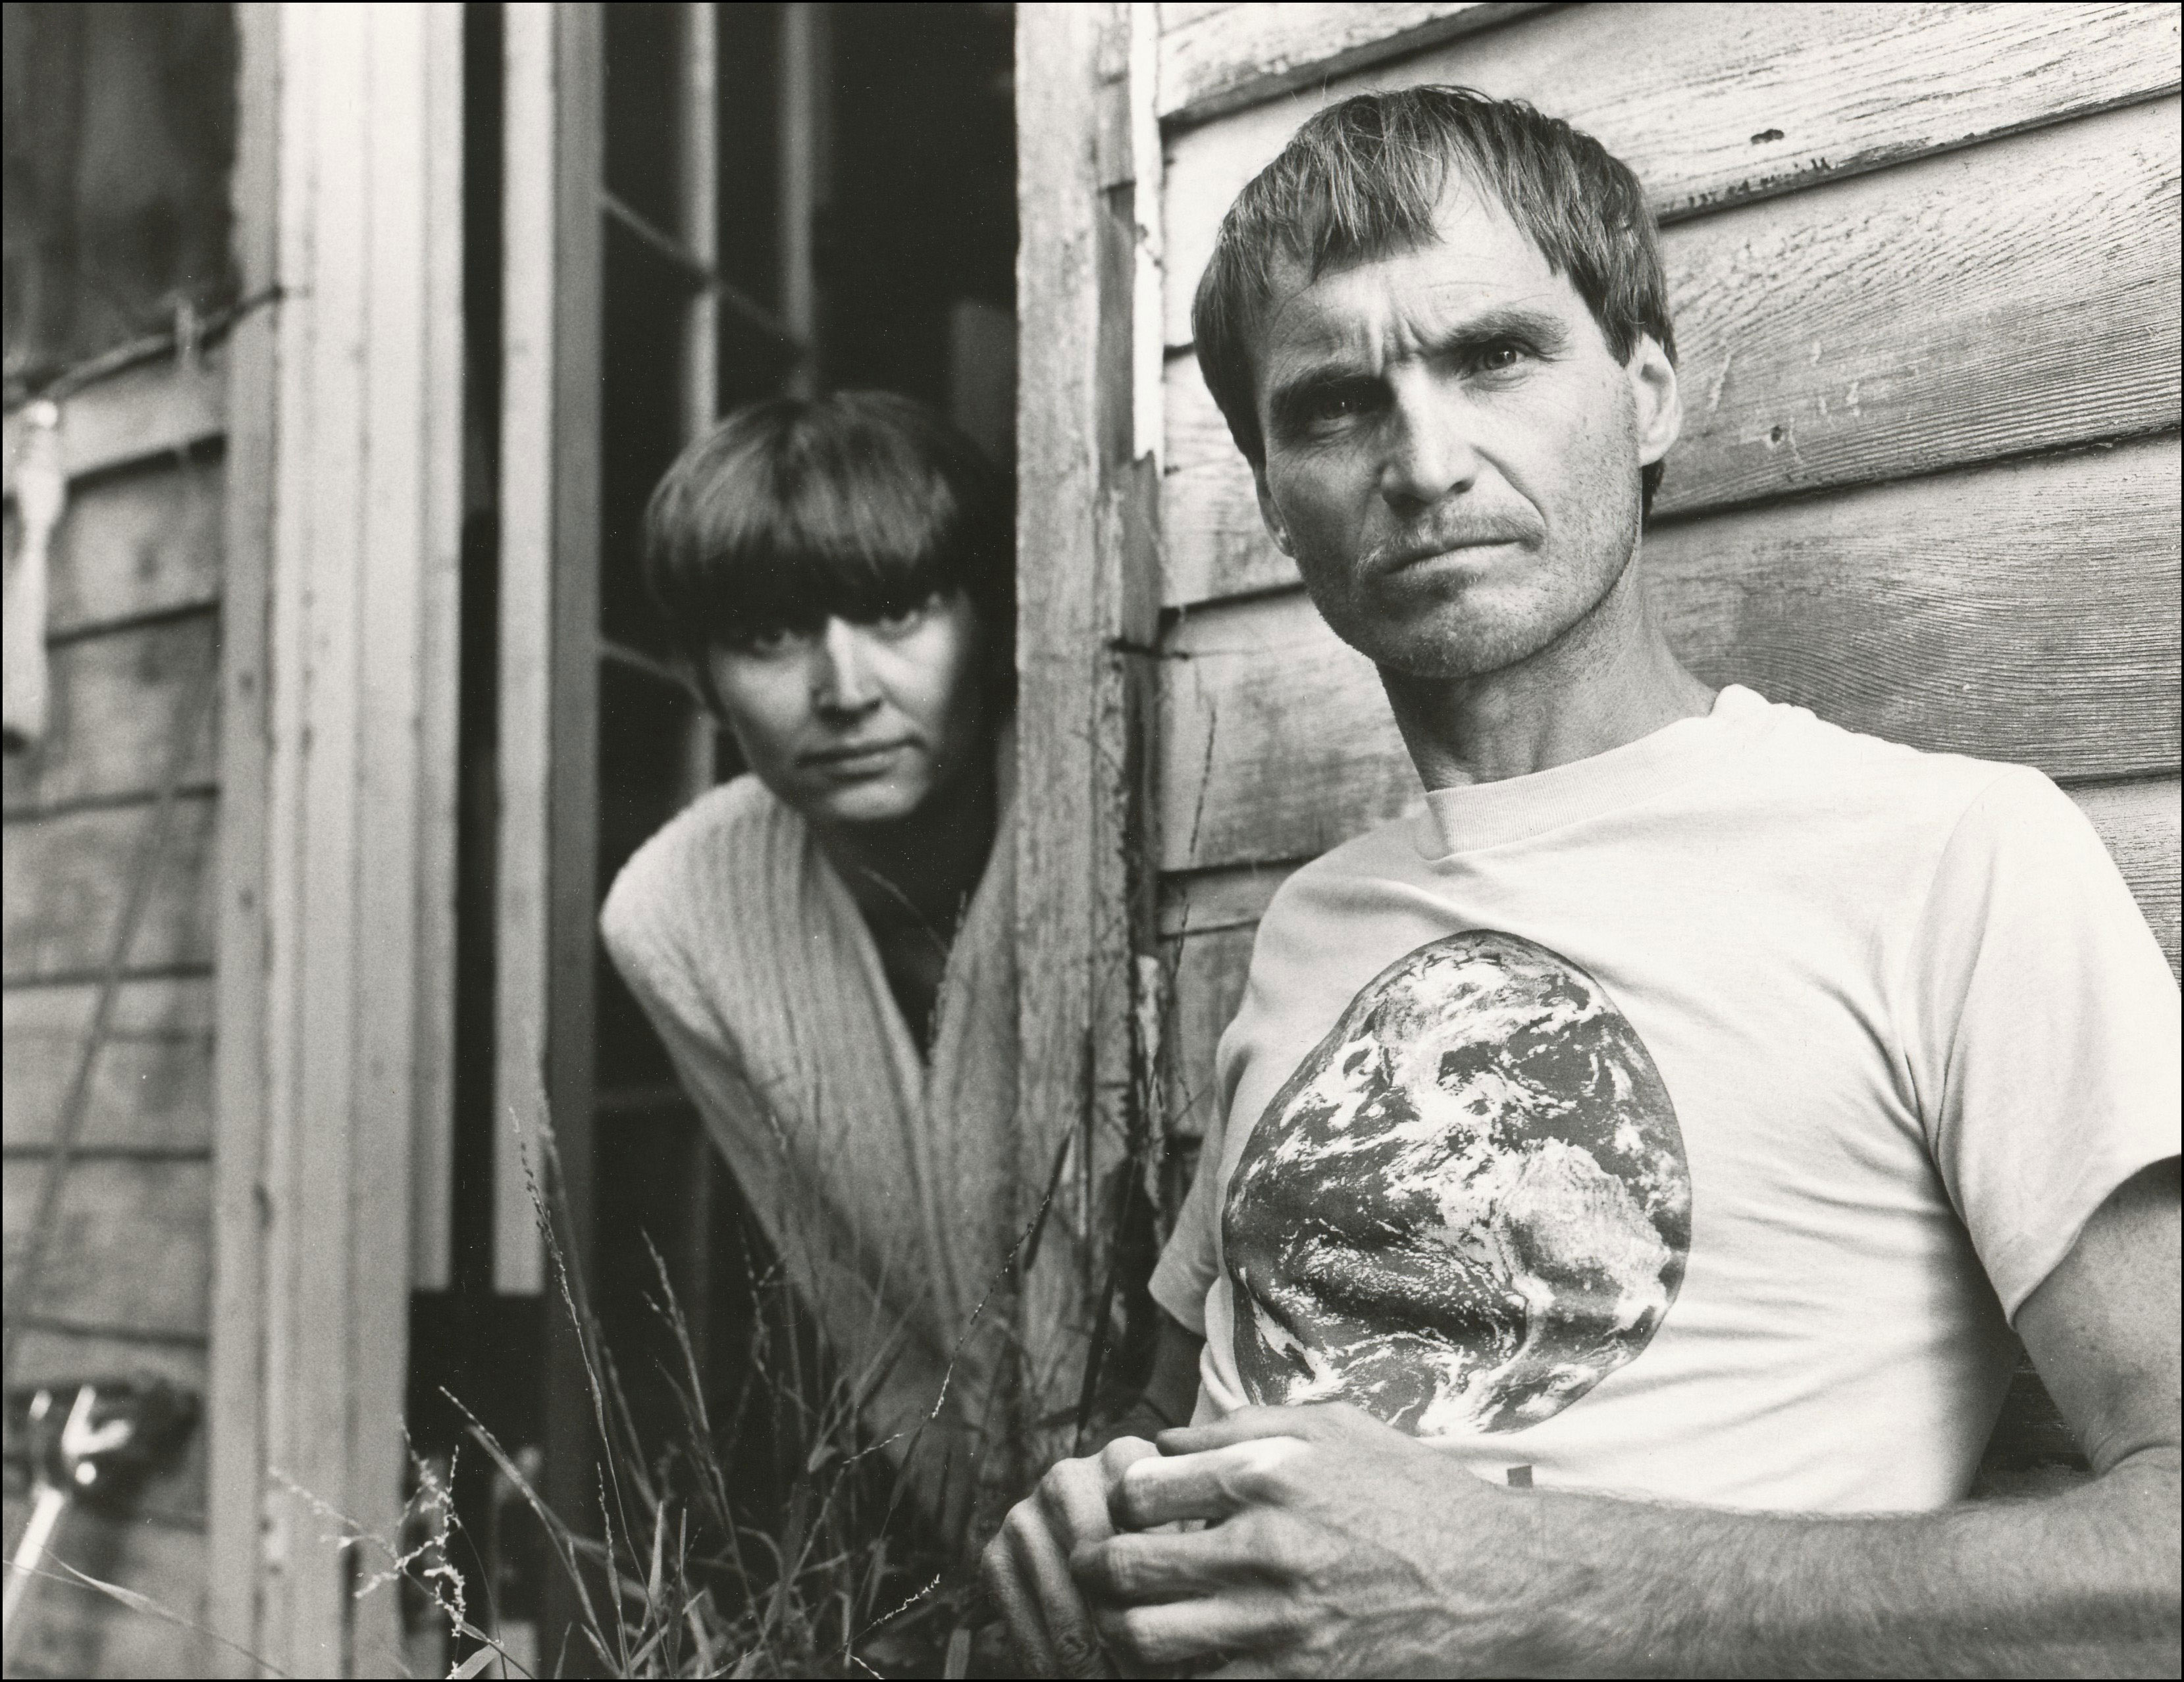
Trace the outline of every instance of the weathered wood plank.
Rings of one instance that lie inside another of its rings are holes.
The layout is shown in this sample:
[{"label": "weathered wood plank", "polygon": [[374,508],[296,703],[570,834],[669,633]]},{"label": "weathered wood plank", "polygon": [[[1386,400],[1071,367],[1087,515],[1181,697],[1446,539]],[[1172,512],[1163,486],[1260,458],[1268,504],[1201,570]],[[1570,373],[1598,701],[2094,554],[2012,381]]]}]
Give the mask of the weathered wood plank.
[{"label": "weathered wood plank", "polygon": [[1539,8],[1535,4],[1482,3],[1482,0],[1401,0],[1401,3],[1235,3],[1215,6],[1162,6],[1157,110],[1162,124],[1175,126],[1203,121],[1228,110],[1272,97],[1305,81],[1323,80],[1407,53]]},{"label": "weathered wood plank", "polygon": [[2141,782],[2089,785],[2072,789],[2072,794],[2109,850],[2175,972],[2180,969],[2180,861],[2184,860],[2184,785],[2173,777]]},{"label": "weathered wood plank", "polygon": [[[2065,780],[2169,772],[2179,760],[2178,448],[2174,436],[2109,450],[2013,463],[1676,524],[1650,540],[1645,560],[1672,643],[1709,682],[1740,682],[1843,724],[1919,746],[2032,763]],[[1178,621],[1164,666],[1162,866],[1175,870],[1312,855],[1411,805],[1418,788],[1369,663],[1334,638],[1301,593],[1202,610]]]},{"label": "weathered wood plank", "polygon": [[[1247,872],[1211,871],[1170,879],[1163,887],[1163,955],[1172,972],[1164,1080],[1168,1095],[1168,1128],[1172,1134],[1199,1138],[1216,1119],[1215,1050],[1243,995],[1259,916],[1289,871],[1285,866]],[[2184,865],[2184,784],[2170,778],[2082,785],[2070,791],[2106,844],[2143,911],[2174,972],[2180,966],[2179,867]]]},{"label": "weathered wood plank", "polygon": [[1167,1131],[1170,1137],[1200,1138],[1219,1120],[1214,1055],[1221,1035],[1240,1003],[1256,934],[1256,923],[1206,930],[1170,940],[1166,957],[1172,968],[1169,1021],[1163,1041],[1168,1057],[1162,1080],[1167,1098]]},{"label": "weathered wood plank", "polygon": [[2173,5],[1880,7],[1850,4],[1752,7],[1662,5],[1565,7],[1293,93],[1177,136],[1167,160],[1167,337],[1171,345],[1188,343],[1190,302],[1228,203],[1314,109],[1368,87],[1457,81],[1500,97],[1523,97],[1594,135],[1635,170],[1664,221],[1734,202],[1769,196],[2057,120],[2173,92],[2178,86],[2179,12]]},{"label": "weathered wood plank", "polygon": [[199,705],[208,672],[217,656],[217,623],[209,611],[68,642],[50,651],[47,731],[33,749],[8,755],[0,783],[8,816],[72,802],[155,794],[181,758],[179,786],[203,788],[214,778],[214,732],[198,711],[192,742],[177,739]]},{"label": "weathered wood plank", "polygon": [[[213,1110],[211,1094],[214,1035],[212,983],[207,978],[127,982],[118,989],[106,1040],[94,1063],[78,1142],[86,1150],[148,1148],[172,1151],[210,1148]],[[4,1055],[0,1055],[0,1124],[10,1150],[49,1143],[83,1051],[96,1002],[96,986],[9,988],[0,994],[0,1033],[4,1033]]]},{"label": "weathered wood plank", "polygon": [[47,632],[53,635],[75,635],[110,621],[213,604],[219,599],[226,466],[221,458],[198,454],[179,462],[164,462],[74,485],[64,515],[53,534]]},{"label": "weathered wood plank", "polygon": [[[2180,416],[2180,129],[2177,102],[2166,98],[1669,228],[1663,242],[1680,337],[1685,423],[1655,508],[1664,517],[1793,491],[1897,478],[1991,458],[2173,427]],[[1163,496],[1167,601],[1183,604],[1293,582],[1295,569],[1264,537],[1250,474],[1190,357],[1175,357],[1167,367],[1168,449]]]},{"label": "weathered wood plank", "polygon": [[48,1159],[42,1155],[8,1157],[0,1167],[4,1194],[6,1247],[14,1313],[123,1332],[203,1335],[207,1330],[210,1256],[210,1165],[203,1161],[148,1161],[80,1157],[71,1161],[62,1184],[55,1228],[35,1297],[24,1300],[14,1277],[20,1252],[29,1239]]},{"label": "weathered wood plank", "polygon": [[[202,1638],[164,1619],[125,1608],[96,1591],[66,1582],[40,1580],[25,1607],[21,1645],[12,1658],[10,1675],[63,1677],[194,1678],[207,1674]],[[69,1514],[53,1540],[53,1554],[84,1572],[142,1595],[192,1624],[203,1623],[208,1565],[206,1538],[190,1529],[107,1517],[81,1507]],[[11,1494],[5,1502],[5,1539],[11,1551],[27,1520],[27,1503]]]},{"label": "weathered wood plank", "polygon": [[[73,479],[188,451],[221,436],[226,426],[227,378],[225,348],[217,347],[191,364],[170,359],[135,368],[81,390],[63,400],[62,451],[64,471]],[[7,494],[12,496],[21,417],[11,414],[6,420],[0,449],[4,453]]]},{"label": "weathered wood plank", "polygon": [[[8,821],[0,853],[0,881],[4,881],[4,905],[0,905],[0,977],[9,983],[89,976],[104,965],[154,808],[149,804]],[[166,845],[125,967],[130,972],[159,972],[210,963],[213,953],[209,866],[214,846],[216,800],[208,794],[179,796]]]},{"label": "weathered wood plank", "polygon": [[1032,1373],[1025,1403],[1031,1414],[1072,1408],[1107,1262],[1097,1201],[1150,1120],[1139,1104],[1150,1072],[1133,1067],[1131,1024],[1139,953],[1151,954],[1151,860],[1142,846],[1151,677],[1112,647],[1150,641],[1157,614],[1156,442],[1139,436],[1140,416],[1157,420],[1158,316],[1137,196],[1151,196],[1159,151],[1152,111],[1157,44],[1144,8],[1029,6],[1017,11],[1021,368],[1018,387],[1019,549],[1042,560],[1019,572],[1017,848],[1021,1055],[1017,1229],[1028,1227],[1059,1153],[1070,1162],[1017,1311]]},{"label": "weathered wood plank", "polygon": [[[269,671],[282,338],[278,312],[265,309],[239,321],[230,342],[234,423],[226,440],[227,487],[222,535],[223,588],[230,606],[222,636],[221,844],[214,885],[217,948],[213,1217],[215,1258],[205,1392],[209,1467],[206,1528],[210,1562],[204,1624],[220,1640],[206,1645],[214,1675],[257,1674],[242,1655],[262,1646],[264,1471],[269,1457],[269,1327],[273,1290],[261,1198],[269,1154],[269,1024],[275,1013],[269,985],[269,823],[273,788]],[[282,174],[280,29],[283,8],[265,0],[245,0],[236,7],[237,138],[231,196],[235,209],[233,251],[242,290],[254,296],[279,279],[281,226],[278,195]]]}]

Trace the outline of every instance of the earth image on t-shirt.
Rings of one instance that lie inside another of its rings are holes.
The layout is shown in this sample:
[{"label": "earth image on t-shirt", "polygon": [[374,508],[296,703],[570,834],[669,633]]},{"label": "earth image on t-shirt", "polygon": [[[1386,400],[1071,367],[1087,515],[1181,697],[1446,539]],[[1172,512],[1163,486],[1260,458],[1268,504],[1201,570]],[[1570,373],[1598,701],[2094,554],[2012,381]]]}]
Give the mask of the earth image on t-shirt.
[{"label": "earth image on t-shirt", "polygon": [[1419,1435],[1518,1430],[1554,1416],[1644,1350],[1676,1297],[1690,1243],[1691,1190],[1681,1133],[1669,1095],[1638,1033],[1590,974],[1552,950],[1506,933],[1475,929],[1422,944],[1366,985],[1267,1107],[1240,1155],[1225,1196],[1222,1240],[1234,1292],[1234,1356],[1246,1392],[1259,1404],[1346,1401]]}]

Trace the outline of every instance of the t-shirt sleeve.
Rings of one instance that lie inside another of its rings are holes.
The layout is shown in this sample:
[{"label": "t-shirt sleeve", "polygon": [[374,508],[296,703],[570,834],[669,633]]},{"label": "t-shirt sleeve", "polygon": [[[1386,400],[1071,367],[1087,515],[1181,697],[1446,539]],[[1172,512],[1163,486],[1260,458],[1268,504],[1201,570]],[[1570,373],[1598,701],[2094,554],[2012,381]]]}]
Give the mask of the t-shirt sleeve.
[{"label": "t-shirt sleeve", "polygon": [[1203,1140],[1195,1175],[1173,1232],[1148,1284],[1154,1300],[1184,1328],[1202,1337],[1205,1334],[1206,1300],[1217,1274],[1215,1184],[1219,1178],[1220,1133],[1215,1128]]},{"label": "t-shirt sleeve", "polygon": [[1206,1300],[1219,1274],[1217,1234],[1226,1119],[1238,1085],[1240,1056],[1232,1024],[1217,1047],[1214,1120],[1203,1138],[1195,1177],[1174,1228],[1148,1284],[1154,1300],[1181,1324],[1201,1337],[1205,1335]]},{"label": "t-shirt sleeve", "polygon": [[1964,813],[1943,850],[1909,955],[1914,1026],[1908,1044],[1925,1123],[1939,1172],[2009,1317],[2070,1250],[2087,1220],[2123,1180],[2179,1152],[2179,993],[2167,961],[2101,838],[2075,803],[2037,771],[2020,769],[1997,778]]}]

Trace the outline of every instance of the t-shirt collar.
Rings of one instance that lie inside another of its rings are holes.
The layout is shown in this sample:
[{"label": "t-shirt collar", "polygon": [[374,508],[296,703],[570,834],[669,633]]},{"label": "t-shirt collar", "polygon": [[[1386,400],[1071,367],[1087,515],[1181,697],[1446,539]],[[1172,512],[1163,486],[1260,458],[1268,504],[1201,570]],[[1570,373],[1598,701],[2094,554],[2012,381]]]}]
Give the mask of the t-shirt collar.
[{"label": "t-shirt collar", "polygon": [[1429,860],[1521,840],[1649,799],[1719,759],[1726,750],[1766,727],[1773,710],[1762,695],[1733,683],[1719,691],[1708,713],[1674,721],[1632,742],[1601,754],[1528,775],[1490,782],[1462,784],[1427,792],[1413,831],[1418,850]]}]

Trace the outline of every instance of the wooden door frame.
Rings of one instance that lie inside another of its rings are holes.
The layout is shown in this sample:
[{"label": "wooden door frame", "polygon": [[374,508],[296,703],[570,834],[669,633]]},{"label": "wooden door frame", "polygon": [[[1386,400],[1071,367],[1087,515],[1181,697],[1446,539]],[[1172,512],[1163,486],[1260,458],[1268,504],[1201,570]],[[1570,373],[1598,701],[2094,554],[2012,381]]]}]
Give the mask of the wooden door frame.
[{"label": "wooden door frame", "polygon": [[[1020,977],[1021,1231],[1035,1223],[1059,1153],[1065,1163],[1046,1215],[1078,1239],[1076,1269],[1031,1265],[1018,1306],[1029,1348],[1058,1326],[1091,1328],[1111,1288],[1100,1198],[1123,1163],[1156,1172],[1163,1146],[1154,1071],[1162,1005],[1155,903],[1153,649],[1158,627],[1158,505],[1162,423],[1159,249],[1160,139],[1155,112],[1157,7],[1101,3],[1019,5],[1016,70],[1019,195],[1017,483],[1017,937]],[[1035,1374],[1034,1409],[1074,1403],[1079,1372]]]},{"label": "wooden door frame", "polygon": [[238,265],[247,296],[276,288],[279,302],[239,325],[230,353],[229,498],[222,632],[222,831],[219,870],[214,1294],[209,1405],[209,1614],[224,1671],[255,1674],[249,1654],[292,1674],[387,1674],[402,1653],[394,1591],[355,1594],[384,1562],[371,1545],[337,1546],[344,1533],[392,1539],[400,1519],[414,1168],[444,1145],[451,1045],[454,797],[462,382],[460,292],[461,7],[245,3],[238,7],[240,122],[233,193]]}]

